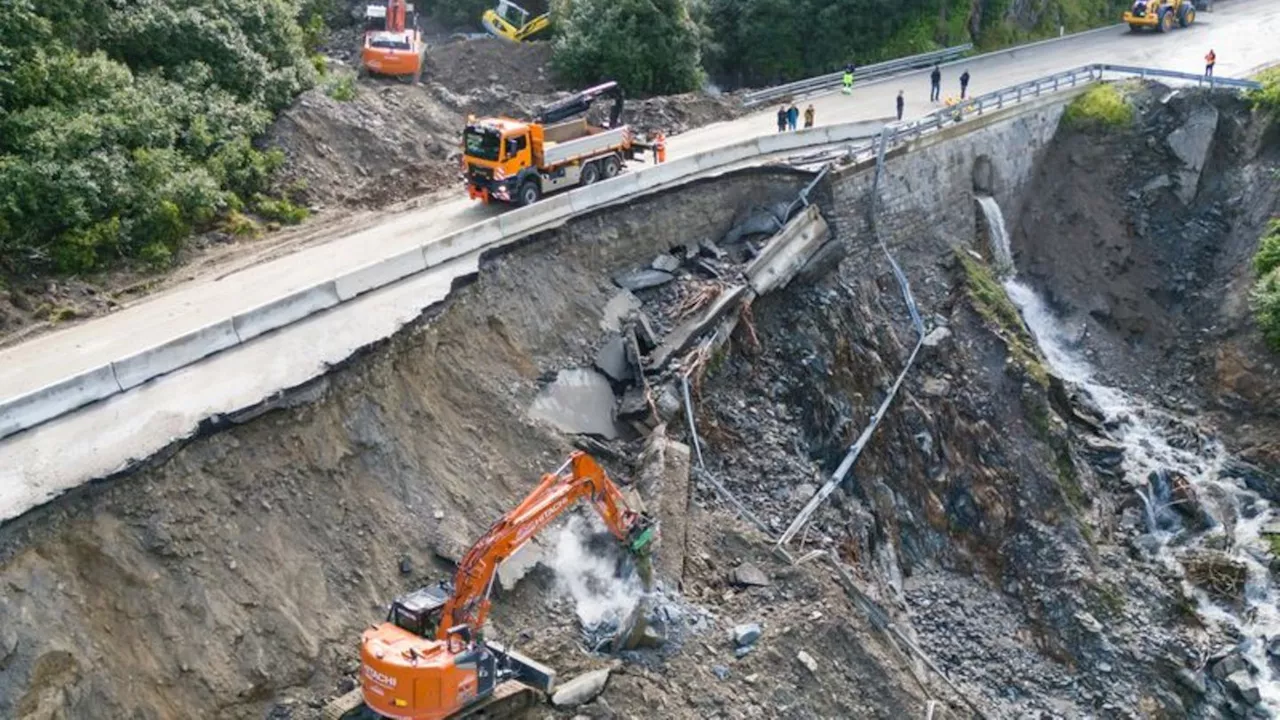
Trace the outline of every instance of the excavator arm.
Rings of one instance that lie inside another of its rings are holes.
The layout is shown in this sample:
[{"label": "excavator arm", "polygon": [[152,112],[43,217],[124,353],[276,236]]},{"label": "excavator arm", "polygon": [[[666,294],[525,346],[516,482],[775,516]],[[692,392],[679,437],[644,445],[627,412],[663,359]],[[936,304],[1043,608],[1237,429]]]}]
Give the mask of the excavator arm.
[{"label": "excavator arm", "polygon": [[490,608],[489,594],[498,566],[522,547],[534,536],[580,500],[588,499],[613,535],[635,553],[644,553],[654,536],[654,527],[648,519],[628,507],[621,493],[593,458],[580,451],[572,454],[566,463],[555,472],[544,475],[536,489],[521,503],[496,523],[471,548],[459,564],[454,580],[454,590],[444,607],[442,622],[437,629],[437,640],[447,640],[451,629],[464,625],[477,630],[482,627]]},{"label": "excavator arm", "polygon": [[543,124],[553,124],[577,115],[585,114],[596,100],[602,97],[612,97],[614,102],[610,110],[609,128],[616,128],[621,120],[625,99],[622,89],[616,81],[609,81],[585,90],[539,109],[535,117],[536,122]]}]

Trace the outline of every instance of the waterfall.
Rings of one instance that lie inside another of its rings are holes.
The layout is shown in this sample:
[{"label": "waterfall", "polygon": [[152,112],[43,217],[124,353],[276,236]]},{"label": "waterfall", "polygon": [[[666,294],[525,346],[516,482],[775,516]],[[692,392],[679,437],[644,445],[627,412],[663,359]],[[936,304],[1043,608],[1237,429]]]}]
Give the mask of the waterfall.
[{"label": "waterfall", "polygon": [[[1142,500],[1146,525],[1159,562],[1186,578],[1177,550],[1205,549],[1215,533],[1219,542],[1225,532],[1229,556],[1248,570],[1242,609],[1225,606],[1183,579],[1183,588],[1198,601],[1198,612],[1205,621],[1220,623],[1241,639],[1237,649],[1253,667],[1263,706],[1273,711],[1280,710],[1280,678],[1274,677],[1268,655],[1268,642],[1280,635],[1280,597],[1270,571],[1262,528],[1276,516],[1268,504],[1237,479],[1220,476],[1219,472],[1229,458],[1221,444],[1200,434],[1189,421],[1098,380],[1095,370],[1079,351],[1072,334],[1033,289],[1017,279],[1001,209],[992,197],[979,197],[991,240],[991,250],[1007,294],[1015,304],[1049,365],[1057,375],[1079,387],[1102,412],[1112,439],[1124,448],[1124,476]],[[1179,516],[1171,511],[1170,484],[1174,474],[1186,479],[1202,501],[1225,497],[1220,509],[1226,516],[1206,531],[1198,534],[1183,530]]]},{"label": "waterfall", "polygon": [[1008,234],[1000,207],[994,198],[990,196],[978,196],[977,200],[984,214],[990,237],[990,248],[997,272],[1002,277],[1012,275],[1015,271],[1010,242]]}]

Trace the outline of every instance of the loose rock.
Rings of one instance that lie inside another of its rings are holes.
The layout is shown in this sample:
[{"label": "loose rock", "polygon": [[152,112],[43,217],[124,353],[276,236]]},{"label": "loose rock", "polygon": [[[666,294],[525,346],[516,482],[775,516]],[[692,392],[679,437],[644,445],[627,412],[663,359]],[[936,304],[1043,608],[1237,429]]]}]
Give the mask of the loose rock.
[{"label": "loose rock", "polygon": [[750,623],[736,626],[732,632],[732,638],[736,647],[741,648],[747,647],[753,645],[760,637],[762,633],[762,627],[757,623]]},{"label": "loose rock", "polygon": [[733,570],[731,577],[731,581],[735,584],[741,586],[756,586],[761,587],[770,585],[770,581],[767,575],[758,567],[750,563],[744,563]]},{"label": "loose rock", "polygon": [[602,693],[606,686],[610,676],[609,668],[605,668],[580,675],[560,686],[555,692],[552,698],[552,704],[557,707],[566,708],[576,707],[589,702],[593,700]]}]

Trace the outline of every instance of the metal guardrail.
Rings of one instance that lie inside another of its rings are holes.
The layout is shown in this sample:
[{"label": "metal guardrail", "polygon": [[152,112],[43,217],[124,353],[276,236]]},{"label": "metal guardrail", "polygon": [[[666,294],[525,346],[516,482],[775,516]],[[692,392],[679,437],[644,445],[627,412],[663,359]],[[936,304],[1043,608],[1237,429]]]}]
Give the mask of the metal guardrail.
[{"label": "metal guardrail", "polygon": [[1256,81],[1222,77],[1206,77],[1199,74],[1133,66],[1105,64],[1092,64],[1048,75],[967,99],[954,105],[938,109],[918,118],[886,125],[882,130],[883,146],[880,138],[870,142],[848,145],[835,152],[827,150],[808,157],[806,164],[824,161],[836,155],[842,156],[847,160],[860,160],[872,158],[878,149],[887,146],[892,147],[958,123],[969,117],[1001,109],[1005,106],[1040,97],[1050,93],[1104,80],[1108,73],[1144,79],[1162,78],[1196,83],[1200,87],[1252,90],[1261,89],[1261,84]]},{"label": "metal guardrail", "polygon": [[[971,43],[940,50],[896,59],[855,68],[855,81],[877,78],[903,71],[916,69],[938,63],[957,59],[974,48]],[[761,90],[749,92],[744,95],[743,104],[748,107],[763,104],[779,98],[791,97],[819,91],[839,86],[843,77],[843,71],[839,71]]]}]

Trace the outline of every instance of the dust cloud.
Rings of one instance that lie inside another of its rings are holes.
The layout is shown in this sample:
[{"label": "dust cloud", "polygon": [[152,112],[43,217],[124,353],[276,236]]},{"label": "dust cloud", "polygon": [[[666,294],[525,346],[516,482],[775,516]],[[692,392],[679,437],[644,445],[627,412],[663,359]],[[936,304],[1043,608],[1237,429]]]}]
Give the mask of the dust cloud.
[{"label": "dust cloud", "polygon": [[584,629],[608,627],[617,628],[632,616],[644,596],[644,589],[637,574],[633,572],[619,576],[618,568],[622,555],[615,539],[596,521],[573,514],[559,532],[546,562],[555,573],[559,589],[573,600],[577,617]]}]

